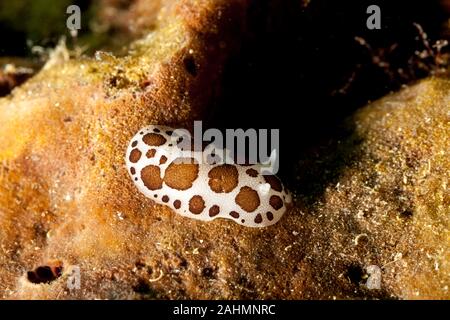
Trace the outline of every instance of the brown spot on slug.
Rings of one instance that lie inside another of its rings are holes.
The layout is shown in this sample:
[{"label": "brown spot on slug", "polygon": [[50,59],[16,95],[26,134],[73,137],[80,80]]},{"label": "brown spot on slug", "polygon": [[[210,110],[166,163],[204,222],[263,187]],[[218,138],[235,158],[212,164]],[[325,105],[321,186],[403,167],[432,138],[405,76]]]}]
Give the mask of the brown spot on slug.
[{"label": "brown spot on slug", "polygon": [[262,218],[261,214],[259,214],[255,217],[254,222],[258,224],[262,222],[263,219]]},{"label": "brown spot on slug", "polygon": [[151,149],[147,151],[146,156],[148,158],[152,158],[154,157],[156,153],[156,149]]},{"label": "brown spot on slug", "polygon": [[136,172],[136,171],[134,167],[132,167],[130,168],[130,172],[133,176]]},{"label": "brown spot on slug", "polygon": [[240,191],[237,196],[236,195],[235,201],[242,209],[248,212],[252,212],[256,210],[260,204],[260,199],[257,192],[253,189],[247,186],[245,186],[240,189]]},{"label": "brown spot on slug", "polygon": [[272,221],[274,217],[272,211],[271,213],[270,211],[266,213],[267,219],[270,221]]},{"label": "brown spot on slug", "polygon": [[143,140],[147,145],[152,146],[159,146],[163,145],[167,141],[162,135],[154,133],[147,133],[143,138]]},{"label": "brown spot on slug", "polygon": [[235,189],[238,184],[238,172],[235,166],[227,164],[223,164],[225,165],[220,165],[210,170],[208,174],[209,179],[208,183],[212,191],[219,193],[228,193]]},{"label": "brown spot on slug", "polygon": [[276,191],[281,192],[282,190],[282,185],[280,181],[276,176],[272,175],[265,175],[263,176],[266,182],[270,184],[271,188]]},{"label": "brown spot on slug", "polygon": [[235,211],[231,211],[230,213],[230,217],[231,216],[236,219],[240,218],[239,217],[239,213]]},{"label": "brown spot on slug", "polygon": [[141,178],[144,184],[148,189],[153,190],[161,189],[162,187],[162,183],[163,181],[160,176],[160,169],[158,166],[150,165],[142,169],[141,174]]},{"label": "brown spot on slug", "polygon": [[258,173],[258,171],[254,169],[250,168],[251,169],[247,169],[246,172],[250,177],[257,177]]},{"label": "brown spot on slug", "polygon": [[169,198],[167,195],[165,195],[162,197],[162,201],[165,203],[169,202],[170,199]]},{"label": "brown spot on slug", "polygon": [[274,195],[272,195],[269,201],[270,205],[276,210],[279,210],[282,206],[283,208],[283,202],[281,198],[279,196]]},{"label": "brown spot on slug", "polygon": [[138,142],[136,141],[134,141],[131,146],[133,147],[133,148],[137,146]]},{"label": "brown spot on slug", "polygon": [[209,210],[209,216],[212,217],[217,216],[215,215],[219,214],[220,210],[219,206],[215,205],[213,205]]},{"label": "brown spot on slug", "polygon": [[173,204],[175,208],[175,209],[179,209],[181,206],[181,201],[179,200],[175,200]]},{"label": "brown spot on slug", "polygon": [[165,173],[164,182],[170,187],[174,189],[180,190],[184,190],[188,189],[192,187],[194,181],[198,178],[199,166],[197,163],[192,163],[196,161],[191,158],[186,159],[182,158],[177,158],[169,165]]},{"label": "brown spot on slug", "polygon": [[136,149],[133,149],[130,153],[130,154],[129,158],[130,162],[135,163],[137,163],[139,160],[142,154],[140,150]]},{"label": "brown spot on slug", "polygon": [[160,160],[160,164],[165,164],[167,161],[167,157],[163,155],[164,156],[161,156]]},{"label": "brown spot on slug", "polygon": [[205,207],[205,203],[202,197],[198,195],[196,195],[192,197],[189,202],[189,210],[194,214],[199,214],[203,211]]}]

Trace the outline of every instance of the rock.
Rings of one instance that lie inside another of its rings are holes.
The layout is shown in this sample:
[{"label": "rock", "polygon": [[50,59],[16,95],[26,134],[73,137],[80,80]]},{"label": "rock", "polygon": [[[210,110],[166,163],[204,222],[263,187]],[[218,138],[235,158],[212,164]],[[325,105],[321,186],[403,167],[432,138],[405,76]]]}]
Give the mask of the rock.
[{"label": "rock", "polygon": [[151,34],[134,44],[134,52],[122,58],[99,52],[95,59],[53,60],[37,74],[0,101],[0,297],[24,299],[151,299],[160,298],[209,299],[408,298],[449,298],[449,203],[447,187],[449,167],[449,79],[429,78],[377,101],[359,111],[347,121],[345,135],[310,153],[298,165],[298,179],[290,188],[296,195],[296,206],[274,226],[258,229],[247,228],[223,219],[207,223],[181,217],[165,206],[156,204],[137,191],[126,171],[124,156],[129,140],[139,128],[152,123],[189,127],[193,119],[201,118],[219,90],[223,66],[238,48],[243,36],[238,30],[245,29],[247,1],[185,0],[174,4],[168,0],[164,18]]},{"label": "rock", "polygon": [[[318,293],[312,287],[313,296],[338,297],[368,297],[412,299],[449,299],[450,212],[447,186],[450,164],[448,155],[449,145],[450,80],[429,78],[379,100],[357,112],[347,123],[349,135],[342,140],[333,143],[302,163],[299,168],[299,184],[309,185],[299,191],[299,198],[307,205],[304,224],[309,231],[305,253],[313,268],[314,283],[320,283]],[[381,290],[367,290],[363,284],[371,283],[368,277],[373,266],[378,266],[381,273]],[[311,173],[301,174],[308,169]]]},{"label": "rock", "polygon": [[[132,52],[121,59],[104,52],[97,53],[95,59],[85,58],[67,60],[68,54],[55,54],[38,74],[0,101],[0,240],[2,247],[0,258],[2,289],[0,293],[3,298],[132,297],[138,295],[133,288],[142,288],[141,282],[158,276],[160,271],[168,272],[160,263],[161,246],[169,239],[156,237],[149,230],[157,231],[157,225],[174,219],[169,209],[157,206],[137,193],[128,177],[124,162],[124,154],[128,141],[138,129],[150,123],[186,125],[200,116],[219,91],[222,68],[226,61],[238,48],[243,36],[247,1],[209,1],[166,1],[161,7],[161,17],[155,30],[132,45]],[[78,268],[82,271],[81,289],[65,293],[67,276]],[[50,271],[55,260],[62,271],[55,281],[45,283],[45,278],[56,278]],[[37,274],[40,284],[28,282],[27,274]],[[143,261],[156,264],[151,268],[147,265],[142,271],[135,266]],[[130,273],[137,272],[137,276],[130,282]]]}]

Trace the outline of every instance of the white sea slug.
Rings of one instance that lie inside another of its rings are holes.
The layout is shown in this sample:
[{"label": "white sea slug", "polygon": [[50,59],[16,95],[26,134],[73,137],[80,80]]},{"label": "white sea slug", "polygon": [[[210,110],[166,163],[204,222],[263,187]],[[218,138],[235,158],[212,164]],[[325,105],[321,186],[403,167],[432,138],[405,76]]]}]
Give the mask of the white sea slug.
[{"label": "white sea slug", "polygon": [[[126,153],[126,165],[133,181],[139,190],[147,197],[160,204],[166,205],[182,216],[205,221],[209,221],[219,218],[230,219],[239,224],[249,227],[264,227],[272,225],[279,221],[290,205],[292,200],[290,195],[278,178],[273,175],[261,175],[262,164],[241,165],[223,161],[217,164],[203,160],[204,152],[180,148],[180,136],[173,133],[174,129],[164,126],[150,125],[137,133],[131,140]],[[223,155],[227,157],[228,152],[225,148]],[[221,154],[216,150],[215,155]]]}]

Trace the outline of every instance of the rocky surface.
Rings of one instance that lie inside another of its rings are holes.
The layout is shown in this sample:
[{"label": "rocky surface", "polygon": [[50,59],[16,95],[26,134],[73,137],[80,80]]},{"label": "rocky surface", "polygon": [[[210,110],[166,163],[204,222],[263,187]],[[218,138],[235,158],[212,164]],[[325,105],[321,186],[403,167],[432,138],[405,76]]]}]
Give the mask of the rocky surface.
[{"label": "rocky surface", "polygon": [[[306,205],[302,210],[308,227],[308,248],[305,255],[317,271],[313,273],[318,283],[332,285],[321,290],[324,294],[328,291],[341,298],[343,292],[332,288],[345,288],[345,296],[372,296],[413,299],[434,298],[449,298],[449,224],[450,214],[448,187],[449,162],[448,158],[449,138],[450,80],[429,78],[381,99],[362,109],[349,119],[346,125],[348,135],[316,151],[300,163],[298,181],[299,200]],[[372,265],[379,267],[381,272],[381,290],[367,290],[364,285],[369,275],[367,268]]]},{"label": "rocky surface", "polygon": [[[295,196],[296,205],[277,225],[260,229],[247,228],[223,219],[207,223],[181,217],[166,207],[154,203],[137,191],[126,170],[124,156],[129,140],[138,129],[150,123],[189,127],[194,119],[202,119],[219,92],[222,71],[226,62],[239,48],[247,26],[248,1],[184,0],[162,2],[151,33],[132,45],[133,51],[122,58],[99,52],[95,58],[68,59],[61,47],[41,71],[0,101],[0,297],[19,299],[152,299],[156,298],[215,299],[301,299],[390,298],[397,299],[450,298],[450,242],[448,176],[450,81],[445,78],[428,78],[374,102],[358,111],[347,120],[341,135],[303,155],[296,168],[296,177],[289,185]],[[80,276],[80,288],[71,286],[78,271]]]}]

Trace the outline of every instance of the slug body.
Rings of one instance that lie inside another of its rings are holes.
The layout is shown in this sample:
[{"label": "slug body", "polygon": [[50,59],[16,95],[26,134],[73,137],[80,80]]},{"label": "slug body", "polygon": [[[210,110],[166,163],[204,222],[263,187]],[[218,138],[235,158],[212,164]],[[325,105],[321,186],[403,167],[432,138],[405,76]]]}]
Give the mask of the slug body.
[{"label": "slug body", "polygon": [[[133,181],[139,190],[147,197],[160,204],[166,205],[182,216],[205,221],[209,221],[219,218],[230,219],[239,224],[249,227],[264,227],[272,225],[278,222],[287,209],[292,200],[290,195],[278,178],[273,175],[261,175],[261,164],[247,165],[235,164],[231,161],[203,161],[204,151],[197,151],[180,147],[180,140],[187,140],[174,133],[175,129],[165,126],[151,125],[140,130],[131,140],[126,152],[126,165]],[[228,159],[228,153],[227,149],[215,150],[215,154],[222,154]]]}]

